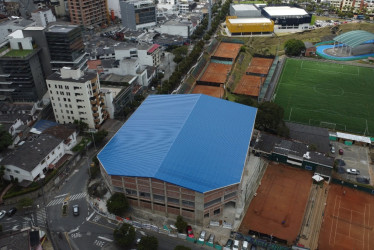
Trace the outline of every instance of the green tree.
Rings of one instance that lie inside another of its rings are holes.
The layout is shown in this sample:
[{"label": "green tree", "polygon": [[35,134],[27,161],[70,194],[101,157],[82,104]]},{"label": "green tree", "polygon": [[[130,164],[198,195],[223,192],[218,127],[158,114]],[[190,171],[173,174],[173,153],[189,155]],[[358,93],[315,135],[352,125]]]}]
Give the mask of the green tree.
[{"label": "green tree", "polygon": [[133,226],[129,224],[125,223],[119,228],[115,229],[113,235],[115,243],[122,247],[128,247],[132,245],[135,239],[135,230]]},{"label": "green tree", "polygon": [[187,227],[187,222],[184,221],[182,217],[183,216],[178,215],[177,218],[175,225],[176,226],[179,233],[181,233],[185,232],[185,231]]},{"label": "green tree", "polygon": [[289,135],[289,130],[286,126],[283,120],[284,111],[282,107],[275,103],[271,102],[262,102],[258,107],[258,114],[257,112],[255,127],[260,130],[268,132],[279,135],[284,137],[288,137]]},{"label": "green tree", "polygon": [[18,203],[19,208],[29,207],[33,205],[34,200],[30,198],[26,197],[24,198],[22,198]]},{"label": "green tree", "polygon": [[152,236],[143,236],[140,241],[137,248],[139,250],[154,250],[158,249],[158,239],[156,237]]},{"label": "green tree", "polygon": [[305,44],[300,40],[295,39],[291,39],[287,41],[286,40],[285,47],[285,53],[290,56],[299,56],[304,49],[305,51]]},{"label": "green tree", "polygon": [[78,127],[79,131],[85,131],[89,128],[88,124],[82,121],[78,120],[74,120],[74,125],[75,123]]},{"label": "green tree", "polygon": [[108,134],[108,131],[104,129],[101,130],[95,133],[93,137],[94,137],[95,144],[96,143],[101,143],[105,138]]},{"label": "green tree", "polygon": [[114,193],[108,200],[106,205],[109,212],[118,216],[122,216],[127,210],[129,207],[129,205],[127,199],[123,193]]},{"label": "green tree", "polygon": [[174,250],[191,250],[191,248],[181,245],[179,245],[175,247]]},{"label": "green tree", "polygon": [[4,150],[10,145],[12,144],[12,136],[4,129],[3,125],[0,124],[0,152]]}]

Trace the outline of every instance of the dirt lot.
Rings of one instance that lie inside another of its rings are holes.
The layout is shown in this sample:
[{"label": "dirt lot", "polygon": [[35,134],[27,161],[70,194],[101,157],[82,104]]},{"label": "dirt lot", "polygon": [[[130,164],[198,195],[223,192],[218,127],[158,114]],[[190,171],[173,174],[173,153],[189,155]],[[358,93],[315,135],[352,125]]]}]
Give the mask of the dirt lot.
[{"label": "dirt lot", "polygon": [[374,224],[374,200],[372,195],[338,185],[332,184],[330,188],[327,201],[327,204],[324,215],[324,219],[320,233],[319,242],[319,250],[332,249],[359,249],[368,250],[374,248],[374,232],[373,228]]},{"label": "dirt lot", "polygon": [[274,236],[281,239],[286,240],[290,243],[294,241],[299,233],[307,203],[312,183],[312,173],[307,171],[280,164],[272,163],[267,169],[261,182],[261,184],[257,191],[257,195],[252,201],[250,205],[239,229],[240,232],[246,234],[251,230]]}]

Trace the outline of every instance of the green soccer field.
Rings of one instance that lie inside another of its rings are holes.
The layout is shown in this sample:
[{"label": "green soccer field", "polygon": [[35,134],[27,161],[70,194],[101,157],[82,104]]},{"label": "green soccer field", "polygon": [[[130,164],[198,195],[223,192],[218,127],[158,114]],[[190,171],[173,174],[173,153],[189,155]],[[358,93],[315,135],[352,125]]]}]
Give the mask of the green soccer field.
[{"label": "green soccer field", "polygon": [[369,135],[374,136],[374,68],[370,68],[330,63],[295,59],[288,59],[286,61],[274,95],[273,100],[285,109],[284,120],[297,122],[314,126],[319,126],[343,132],[349,132],[362,135]]}]

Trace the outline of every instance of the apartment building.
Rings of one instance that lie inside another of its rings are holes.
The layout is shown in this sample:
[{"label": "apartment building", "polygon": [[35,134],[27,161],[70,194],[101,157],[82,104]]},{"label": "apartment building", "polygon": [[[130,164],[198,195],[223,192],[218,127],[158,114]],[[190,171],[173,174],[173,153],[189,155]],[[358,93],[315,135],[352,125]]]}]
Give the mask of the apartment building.
[{"label": "apartment building", "polygon": [[31,19],[35,21],[37,27],[38,26],[45,27],[49,24],[55,22],[56,22],[56,18],[53,14],[51,10],[51,9],[46,8],[44,9],[39,9],[31,13]]},{"label": "apartment building", "polygon": [[107,23],[108,17],[107,0],[68,0],[68,4],[71,21],[72,24],[87,26],[94,25],[102,25]]},{"label": "apartment building", "polygon": [[84,68],[87,61],[85,53],[81,29],[75,25],[54,25],[49,27],[45,32],[50,53],[52,69],[57,70],[63,67]]},{"label": "apartment building", "polygon": [[72,123],[76,120],[82,121],[88,124],[89,128],[99,128],[103,121],[108,118],[108,114],[105,108],[103,95],[100,92],[100,82],[97,74],[88,72],[84,73],[79,69],[72,69],[67,67],[63,67],[60,72],[56,72],[47,78],[47,84],[55,117],[56,121],[61,124],[65,124]]},{"label": "apartment building", "polygon": [[4,45],[0,48],[0,93],[1,99],[6,99],[12,102],[35,102],[41,99],[47,90],[42,67],[39,57],[40,48],[36,45],[31,37],[23,37],[22,31],[17,31],[13,38],[9,39],[9,42]]},{"label": "apartment building", "polygon": [[153,1],[149,0],[145,0],[139,1],[134,0],[132,1],[120,1],[121,14],[122,20],[122,25],[127,28],[134,30],[149,27],[156,25],[156,6]]}]

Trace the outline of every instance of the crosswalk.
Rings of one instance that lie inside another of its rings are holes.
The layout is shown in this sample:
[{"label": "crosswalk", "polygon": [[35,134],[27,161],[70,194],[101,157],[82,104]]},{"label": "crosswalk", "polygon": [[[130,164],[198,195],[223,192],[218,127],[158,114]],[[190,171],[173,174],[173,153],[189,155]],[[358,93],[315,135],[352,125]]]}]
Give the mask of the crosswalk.
[{"label": "crosswalk", "polygon": [[87,196],[87,193],[85,192],[81,192],[83,193],[80,193],[64,197],[55,199],[51,201],[47,204],[47,208],[48,207],[56,205],[61,204],[66,200],[70,201],[77,200],[83,198]]},{"label": "crosswalk", "polygon": [[42,209],[38,209],[34,215],[33,217],[34,221],[34,223],[38,226],[45,226],[46,222],[46,211],[43,207]]}]

